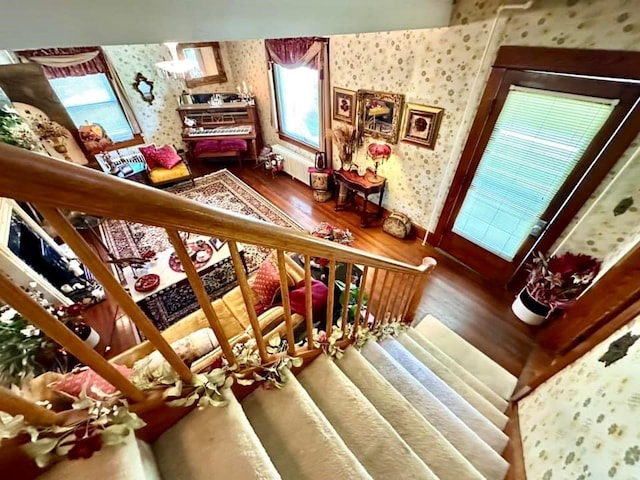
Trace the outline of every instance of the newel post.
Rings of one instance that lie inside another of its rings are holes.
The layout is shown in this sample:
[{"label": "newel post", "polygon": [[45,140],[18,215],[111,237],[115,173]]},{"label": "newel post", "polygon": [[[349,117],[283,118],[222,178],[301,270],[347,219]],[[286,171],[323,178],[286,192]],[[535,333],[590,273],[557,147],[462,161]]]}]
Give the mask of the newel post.
[{"label": "newel post", "polygon": [[424,257],[422,263],[419,268],[420,271],[415,276],[409,295],[409,300],[404,314],[402,318],[404,322],[411,323],[414,319],[423,294],[427,279],[430,274],[437,265],[437,261],[431,257]]}]

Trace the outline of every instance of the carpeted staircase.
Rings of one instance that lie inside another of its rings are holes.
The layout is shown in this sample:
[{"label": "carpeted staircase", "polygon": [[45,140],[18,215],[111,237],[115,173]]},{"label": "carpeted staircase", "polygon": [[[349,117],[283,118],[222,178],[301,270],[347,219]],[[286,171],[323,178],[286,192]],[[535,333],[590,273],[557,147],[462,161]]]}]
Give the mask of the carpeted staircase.
[{"label": "carpeted staircase", "polygon": [[288,480],[317,479],[435,480],[504,479],[509,466],[501,455],[509,439],[502,431],[507,421],[504,411],[518,379],[429,315],[417,326],[398,336],[378,343],[368,342],[360,352],[350,346],[338,361],[322,355],[295,377],[290,373],[286,386],[280,390],[257,389],[240,404],[227,392],[229,406],[225,408],[208,407],[191,413],[163,434],[152,446],[130,439],[124,447],[108,447],[87,460],[63,461],[40,478],[73,480],[87,477],[134,480],[143,479],[185,480],[226,479],[283,479]]}]

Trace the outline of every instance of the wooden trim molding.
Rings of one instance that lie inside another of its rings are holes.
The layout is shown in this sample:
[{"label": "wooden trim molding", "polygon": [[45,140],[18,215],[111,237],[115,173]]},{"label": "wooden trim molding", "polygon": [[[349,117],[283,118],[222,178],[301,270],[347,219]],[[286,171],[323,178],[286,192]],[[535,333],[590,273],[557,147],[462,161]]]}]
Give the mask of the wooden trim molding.
[{"label": "wooden trim molding", "polygon": [[640,52],[632,51],[573,49],[541,47],[502,46],[499,50],[493,68],[500,68],[518,70],[532,70],[565,74],[608,77],[640,80]]},{"label": "wooden trim molding", "polygon": [[505,431],[509,438],[509,442],[503,454],[503,456],[510,465],[505,480],[526,480],[526,476],[523,447],[522,445],[521,434],[519,423],[519,411],[517,402],[511,402],[508,408],[506,414],[509,418]]}]

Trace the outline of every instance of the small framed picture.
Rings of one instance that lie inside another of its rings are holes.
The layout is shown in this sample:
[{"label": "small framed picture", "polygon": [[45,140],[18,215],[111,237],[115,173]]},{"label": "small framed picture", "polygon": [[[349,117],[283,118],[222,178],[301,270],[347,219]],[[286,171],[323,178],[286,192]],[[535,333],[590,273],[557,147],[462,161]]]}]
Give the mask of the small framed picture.
[{"label": "small framed picture", "polygon": [[222,246],[227,242],[218,238],[211,238],[209,241],[216,251],[220,250],[222,247]]},{"label": "small framed picture", "polygon": [[350,124],[354,123],[356,108],[356,93],[355,91],[334,87],[333,90],[333,119],[345,122]]},{"label": "small framed picture", "polygon": [[444,109],[441,108],[408,103],[405,107],[403,120],[402,133],[402,141],[427,148],[434,149]]}]

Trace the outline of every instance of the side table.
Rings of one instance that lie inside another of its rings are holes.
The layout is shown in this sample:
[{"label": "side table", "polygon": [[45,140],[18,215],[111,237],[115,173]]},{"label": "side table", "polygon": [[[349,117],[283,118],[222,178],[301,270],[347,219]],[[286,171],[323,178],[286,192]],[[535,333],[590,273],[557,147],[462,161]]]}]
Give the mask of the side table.
[{"label": "side table", "polygon": [[[386,183],[386,178],[375,174],[372,169],[367,168],[364,176],[359,176],[356,172],[341,170],[335,171],[334,176],[337,183],[340,188],[336,201],[335,211],[345,210],[352,205],[357,212],[357,206],[355,202],[356,192],[362,193],[364,198],[361,212],[361,226],[366,228],[369,224],[370,213],[374,213],[376,218],[381,218],[383,212],[382,205]],[[379,193],[378,207],[377,212],[367,212],[368,200],[369,195]],[[346,195],[340,195],[344,188]]]}]

